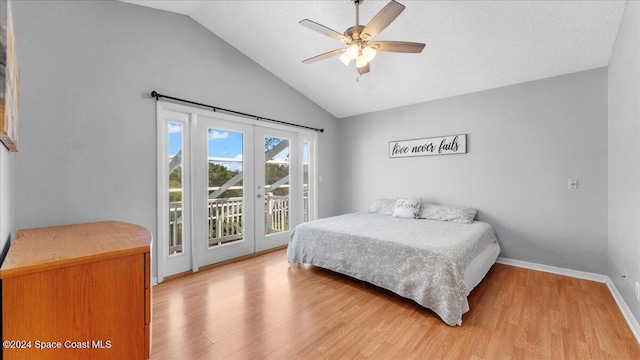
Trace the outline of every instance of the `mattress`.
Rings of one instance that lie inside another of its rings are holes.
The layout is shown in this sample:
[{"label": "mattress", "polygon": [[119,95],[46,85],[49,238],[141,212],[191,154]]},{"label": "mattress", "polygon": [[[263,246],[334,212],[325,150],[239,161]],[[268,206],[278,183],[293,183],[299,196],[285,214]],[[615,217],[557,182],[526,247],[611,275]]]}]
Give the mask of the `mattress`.
[{"label": "mattress", "polygon": [[420,219],[403,219],[385,215],[361,212],[333,217],[300,224],[292,230],[287,255],[289,263],[307,263],[334,271],[383,287],[434,311],[448,325],[462,325],[462,314],[469,310],[467,297],[473,288],[480,282],[497,258],[500,250],[493,227],[487,223],[476,221],[471,224],[459,224],[450,222]]}]

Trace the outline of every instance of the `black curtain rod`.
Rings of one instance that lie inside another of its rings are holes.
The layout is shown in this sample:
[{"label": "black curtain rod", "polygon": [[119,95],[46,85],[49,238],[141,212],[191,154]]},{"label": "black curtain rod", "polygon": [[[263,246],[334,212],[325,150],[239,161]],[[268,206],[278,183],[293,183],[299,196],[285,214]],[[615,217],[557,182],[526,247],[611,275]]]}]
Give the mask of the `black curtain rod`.
[{"label": "black curtain rod", "polygon": [[191,101],[179,98],[169,96],[157,93],[156,91],[152,91],[150,95],[158,101],[161,98],[171,99],[172,100],[190,104],[213,109],[213,112],[220,111],[254,119],[260,121],[267,121],[275,123],[287,125],[296,127],[308,129],[320,132],[324,132],[324,129],[320,129],[297,124],[282,121],[258,116],[227,109],[222,108],[214,106]]}]

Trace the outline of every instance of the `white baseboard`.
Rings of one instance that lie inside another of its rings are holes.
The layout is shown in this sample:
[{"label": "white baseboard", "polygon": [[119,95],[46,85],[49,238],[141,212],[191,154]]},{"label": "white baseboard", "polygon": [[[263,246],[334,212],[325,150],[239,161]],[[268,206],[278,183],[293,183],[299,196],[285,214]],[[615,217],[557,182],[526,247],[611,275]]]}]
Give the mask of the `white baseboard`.
[{"label": "white baseboard", "polygon": [[604,283],[610,280],[608,276],[604,275],[563,268],[517,260],[499,257],[497,260],[498,263],[540,271],[562,275],[583,279]]},{"label": "white baseboard", "polygon": [[546,272],[594,281],[604,283],[608,286],[609,289],[631,330],[640,345],[640,325],[634,316],[614,284],[608,276],[604,275],[586,272],[563,268],[517,260],[499,257],[497,263]]},{"label": "white baseboard", "polygon": [[610,278],[606,283],[611,293],[619,307],[629,326],[631,330],[635,336],[639,344],[640,342],[640,325],[637,320],[633,315],[631,311],[622,297],[617,288]]}]

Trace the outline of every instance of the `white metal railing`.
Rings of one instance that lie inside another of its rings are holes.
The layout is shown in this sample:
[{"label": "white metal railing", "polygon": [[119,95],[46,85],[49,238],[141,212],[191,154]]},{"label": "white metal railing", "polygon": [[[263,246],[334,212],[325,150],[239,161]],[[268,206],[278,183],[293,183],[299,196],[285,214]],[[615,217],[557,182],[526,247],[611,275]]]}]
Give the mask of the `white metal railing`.
[{"label": "white metal railing", "polygon": [[[223,198],[209,199],[208,206],[208,228],[209,246],[215,246],[243,239],[243,197],[237,197],[233,198]],[[268,234],[290,230],[290,211],[289,196],[278,196],[268,192],[264,200],[265,232]],[[179,254],[183,252],[182,225],[182,201],[169,202],[169,254]],[[303,222],[309,221],[308,192],[305,190],[303,200]]]}]

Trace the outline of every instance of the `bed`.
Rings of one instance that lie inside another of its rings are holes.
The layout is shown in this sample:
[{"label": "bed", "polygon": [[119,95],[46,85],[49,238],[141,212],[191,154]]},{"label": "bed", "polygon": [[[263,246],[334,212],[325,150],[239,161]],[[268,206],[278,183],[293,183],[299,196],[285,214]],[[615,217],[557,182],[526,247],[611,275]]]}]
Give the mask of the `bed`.
[{"label": "bed", "polygon": [[453,326],[462,324],[462,315],[469,310],[467,297],[473,288],[479,284],[496,260],[500,251],[493,226],[477,220],[467,224],[436,220],[400,218],[380,213],[359,212],[314,221],[298,225],[291,232],[287,254],[288,262],[296,264],[310,264],[344,274],[389,290],[401,296],[414,300],[419,304],[434,311],[446,324]]}]

